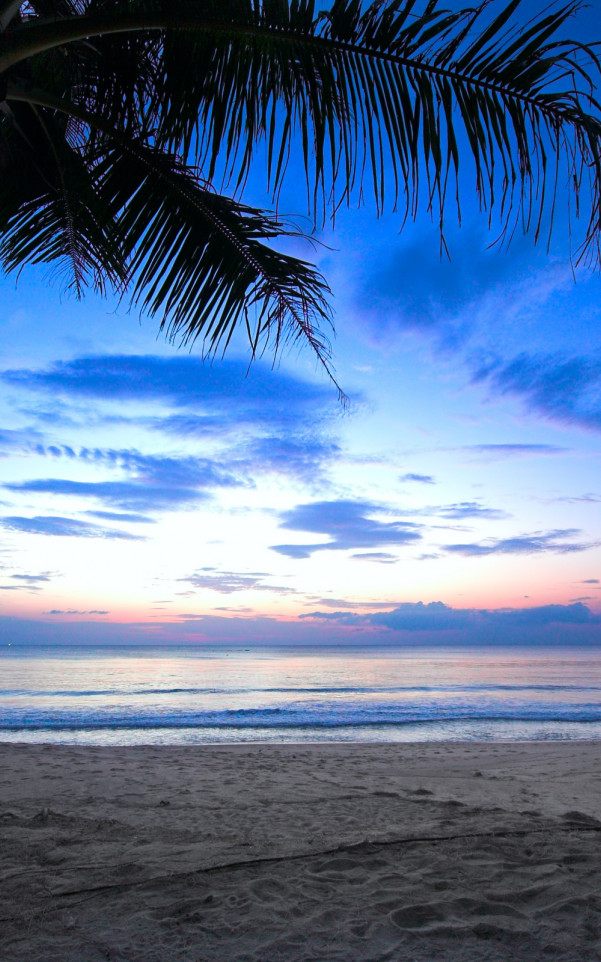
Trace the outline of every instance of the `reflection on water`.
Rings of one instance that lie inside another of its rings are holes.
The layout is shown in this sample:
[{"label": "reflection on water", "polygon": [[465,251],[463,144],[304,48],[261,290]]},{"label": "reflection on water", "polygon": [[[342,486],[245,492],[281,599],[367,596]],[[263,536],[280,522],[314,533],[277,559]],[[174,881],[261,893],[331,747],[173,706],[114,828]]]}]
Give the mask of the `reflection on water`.
[{"label": "reflection on water", "polygon": [[0,740],[99,744],[184,743],[245,741],[384,740],[601,738],[601,660],[595,650],[450,650],[273,651],[220,651],[201,649],[9,649],[0,651]]}]

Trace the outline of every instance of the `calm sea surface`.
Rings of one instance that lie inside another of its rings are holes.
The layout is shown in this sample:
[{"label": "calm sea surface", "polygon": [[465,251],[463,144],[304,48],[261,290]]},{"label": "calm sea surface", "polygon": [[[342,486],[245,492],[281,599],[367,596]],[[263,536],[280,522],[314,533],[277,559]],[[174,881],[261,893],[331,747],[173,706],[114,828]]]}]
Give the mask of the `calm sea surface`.
[{"label": "calm sea surface", "polygon": [[0,741],[94,744],[180,744],[252,741],[375,741],[601,739],[601,650],[582,650],[431,650],[209,651],[205,649],[57,649],[0,649]]}]

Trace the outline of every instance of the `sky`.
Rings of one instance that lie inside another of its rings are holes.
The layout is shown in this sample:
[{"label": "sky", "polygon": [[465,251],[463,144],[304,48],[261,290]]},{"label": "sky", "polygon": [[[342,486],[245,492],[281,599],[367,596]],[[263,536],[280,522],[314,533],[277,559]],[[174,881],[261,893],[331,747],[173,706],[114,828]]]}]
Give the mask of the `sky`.
[{"label": "sky", "polygon": [[[449,259],[441,258],[438,232],[425,216],[400,231],[400,218],[389,211],[378,220],[371,205],[340,211],[334,231],[327,225],[314,252],[295,241],[295,252],[314,258],[330,283],[335,317],[333,356],[337,380],[350,399],[346,408],[308,348],[292,348],[249,364],[249,352],[241,336],[222,359],[203,363],[199,347],[181,350],[157,334],[157,322],[89,293],[82,302],[61,294],[60,281],[43,267],[0,279],[0,634],[5,643],[269,645],[591,644],[601,642],[601,277],[584,266],[574,271],[560,186],[556,227],[550,249],[518,234],[508,249],[491,248],[492,232],[467,194],[460,228],[448,223]],[[283,200],[302,214],[303,200],[291,185]],[[578,26],[586,33],[600,9],[596,2]],[[251,203],[259,193],[259,171],[251,183]]]}]

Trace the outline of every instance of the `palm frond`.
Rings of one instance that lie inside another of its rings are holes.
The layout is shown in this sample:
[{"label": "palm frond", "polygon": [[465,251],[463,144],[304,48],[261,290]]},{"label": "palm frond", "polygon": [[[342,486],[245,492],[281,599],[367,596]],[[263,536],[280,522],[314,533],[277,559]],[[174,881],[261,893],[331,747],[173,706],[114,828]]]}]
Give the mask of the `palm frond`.
[{"label": "palm frond", "polygon": [[[523,25],[519,21],[520,0],[510,0],[492,17],[490,5],[452,13],[439,8],[437,0],[335,0],[329,10],[317,12],[315,0],[28,0],[0,39],[0,78],[7,92],[0,116],[0,164],[15,150],[32,176],[30,186],[12,172],[0,190],[1,252],[8,270],[29,259],[70,263],[80,282],[129,283],[134,304],[160,317],[163,329],[189,343],[200,336],[209,352],[227,345],[238,322],[245,323],[254,353],[269,339],[277,347],[285,336],[304,336],[327,366],[329,349],[318,325],[330,319],[325,281],[312,266],[274,250],[264,242],[292,231],[266,212],[242,205],[240,195],[261,144],[265,154],[269,185],[276,198],[295,150],[304,168],[309,207],[317,221],[371,188],[379,212],[387,202],[413,217],[425,205],[442,229],[450,196],[458,205],[470,173],[482,207],[501,216],[501,236],[510,239],[518,224],[538,237],[552,230],[556,198],[584,216],[582,256],[601,264],[601,108],[595,94],[601,68],[593,47],[561,38],[578,2],[554,3]],[[235,195],[231,200],[212,189],[219,176]],[[45,139],[47,159],[37,160],[39,138]]]},{"label": "palm frond", "polygon": [[[86,146],[86,186],[95,202],[93,223],[116,258],[116,264],[102,264],[98,250],[81,228],[74,238],[73,212],[67,201],[70,191],[51,186],[49,198],[39,189],[26,204],[21,196],[4,218],[4,239],[0,247],[6,271],[27,260],[63,263],[70,256],[76,286],[85,269],[100,270],[99,285],[104,277],[149,316],[160,315],[160,326],[171,339],[190,344],[200,338],[208,355],[226,348],[240,322],[245,326],[253,355],[271,345],[276,355],[281,343],[300,339],[308,343],[335,383],[330,364],[330,345],[321,328],[331,322],[327,283],[312,265],[269,247],[264,241],[300,232],[266,213],[217,194],[200,177],[197,169],[187,167],[176,157],[120,131],[68,103],[33,91],[19,95],[55,120],[94,127],[102,137],[93,154]],[[80,203],[77,208],[85,228],[90,210]],[[15,193],[7,189],[6,204]],[[82,185],[75,181],[75,197]],[[16,143],[24,150],[22,137]]]},{"label": "palm frond", "polygon": [[65,280],[65,287],[79,294],[89,285],[101,293],[125,283],[124,252],[119,242],[119,237],[98,194],[94,177],[78,152],[70,147],[65,137],[65,124],[47,112],[43,113],[19,103],[11,111],[0,116],[0,260],[6,273],[18,269],[25,263],[51,263]]},{"label": "palm frond", "polygon": [[262,211],[217,194],[201,181],[196,170],[188,168],[174,157],[146,144],[131,142],[125,146],[118,143],[104,153],[96,168],[98,189],[105,205],[111,210],[126,246],[132,282],[131,301],[152,316],[161,314],[161,328],[187,345],[200,337],[208,353],[224,350],[242,319],[254,354],[272,341],[276,352],[283,340],[307,340],[328,371],[329,345],[318,325],[331,321],[327,284],[314,267],[290,255],[279,252],[262,242],[279,237],[297,235],[298,231]]},{"label": "palm frond", "polygon": [[[426,148],[431,184],[440,185],[447,165],[456,166],[456,155],[448,147],[464,129],[476,164],[476,182],[490,204],[496,184],[490,182],[494,160],[512,161],[521,187],[521,148],[527,148],[525,179],[542,170],[541,145],[552,127],[581,138],[590,151],[590,118],[598,115],[598,105],[590,99],[590,81],[599,71],[594,51],[587,45],[554,39],[578,8],[577,0],[543,9],[523,30],[515,18],[521,0],[512,0],[488,23],[488,2],[477,9],[451,13],[438,9],[437,0],[376,0],[366,7],[355,0],[335,0],[331,9],[316,16],[314,0],[83,0],[60,0],[61,9],[66,5],[83,13],[12,30],[9,61],[14,64],[20,46],[41,56],[62,44],[63,51],[86,36],[95,44],[98,38],[142,36],[146,45],[158,36],[160,52],[153,88],[139,101],[141,108],[162,114],[159,135],[173,152],[191,147],[194,139],[214,157],[221,150],[237,157],[233,165],[242,180],[259,136],[281,149],[270,149],[271,172],[276,178],[293,136],[309,127],[303,146],[311,181],[323,189],[323,175],[327,165],[330,182],[337,171],[347,184],[357,172],[369,167],[377,197],[382,193],[381,175],[388,159],[403,176],[395,178],[401,193],[418,189],[413,164],[406,166],[407,149]],[[510,138],[480,136],[492,109],[497,122],[506,113]],[[569,153],[570,143],[552,144],[552,152]]]},{"label": "palm frond", "polygon": [[362,191],[367,176],[379,211],[387,199],[413,217],[422,203],[443,223],[449,187],[453,198],[466,188],[463,168],[470,157],[475,185],[483,209],[499,209],[507,235],[519,220],[538,237],[544,224],[552,231],[554,191],[565,188],[574,199],[574,210],[583,196],[590,216],[583,232],[586,247],[598,263],[601,204],[601,109],[593,91],[599,79],[599,63],[592,47],[559,38],[579,4],[551,5],[521,30],[515,16],[521,0],[512,0],[491,20],[488,7],[454,13],[439,9],[435,0],[378,0],[365,8],[355,0],[339,0],[316,18],[311,0],[291,3],[243,3],[224,5],[237,29],[228,34],[222,23],[214,33],[167,31],[161,49],[161,110],[157,141],[202,163],[207,177],[213,178],[222,158],[227,180],[240,188],[250,171],[258,140],[266,142],[269,179],[276,194],[285,174],[286,160],[295,146],[303,157],[311,206],[321,218],[326,210]]},{"label": "palm frond", "polygon": [[[64,32],[63,52],[87,46],[96,50],[100,73],[81,96],[89,109],[152,135],[152,143],[202,166],[205,178],[212,181],[221,158],[228,182],[240,189],[248,175],[259,140],[266,141],[270,184],[277,195],[291,150],[298,146],[305,166],[309,204],[318,218],[354,194],[361,196],[367,174],[379,210],[387,198],[413,216],[423,202],[443,224],[449,186],[456,197],[464,185],[463,158],[470,156],[481,206],[501,211],[507,236],[519,220],[539,236],[545,219],[552,230],[554,192],[564,184],[576,210],[583,196],[590,215],[584,231],[586,249],[599,261],[601,121],[599,105],[593,94],[600,66],[592,47],[558,38],[578,6],[577,0],[549,6],[522,29],[515,16],[521,0],[512,0],[491,20],[487,3],[477,9],[450,13],[439,8],[436,0],[377,0],[366,6],[354,0],[335,0],[331,9],[316,15],[314,0],[82,0],[84,14],[60,19],[40,35],[40,23],[12,31],[12,47],[42,51],[31,60],[44,60]],[[141,81],[128,79],[141,38]],[[115,58],[124,77],[122,96],[108,66]]]}]

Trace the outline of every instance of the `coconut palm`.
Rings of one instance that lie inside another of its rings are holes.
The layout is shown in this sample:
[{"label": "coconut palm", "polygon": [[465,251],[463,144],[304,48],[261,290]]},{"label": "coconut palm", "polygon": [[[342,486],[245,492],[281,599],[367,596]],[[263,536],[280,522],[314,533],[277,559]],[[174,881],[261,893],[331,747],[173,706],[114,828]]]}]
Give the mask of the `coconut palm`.
[{"label": "coconut palm", "polygon": [[338,0],[319,13],[311,0],[0,0],[0,256],[7,272],[29,263],[52,264],[79,295],[87,287],[126,294],[132,305],[156,317],[169,336],[191,342],[199,336],[207,353],[226,347],[236,327],[245,325],[253,353],[269,342],[276,350],[284,337],[306,339],[327,367],[330,349],[324,331],[331,319],[328,284],[314,266],[271,246],[298,229],[272,213],[245,205],[243,190],[254,163],[262,165],[275,205],[292,157],[303,168],[310,212],[316,226],[343,205],[373,192],[377,213],[388,203],[406,218],[427,207],[442,227],[449,198],[455,208],[462,190],[475,188],[482,208],[500,213],[503,235],[509,238],[518,224],[538,236],[551,230],[556,199],[585,216],[580,255],[599,262],[601,175],[601,115],[594,95],[599,66],[593,48],[562,38],[576,4],[548,8],[529,22],[519,20],[519,2],[452,13],[438,8],[437,0]]}]

